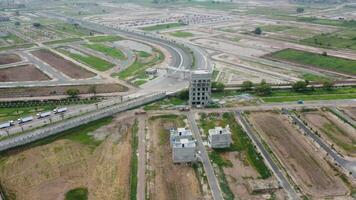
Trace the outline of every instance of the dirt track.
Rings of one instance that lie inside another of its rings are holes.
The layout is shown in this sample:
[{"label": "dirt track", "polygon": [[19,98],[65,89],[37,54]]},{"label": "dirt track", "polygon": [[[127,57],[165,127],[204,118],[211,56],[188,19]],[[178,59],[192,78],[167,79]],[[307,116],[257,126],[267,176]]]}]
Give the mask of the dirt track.
[{"label": "dirt track", "polygon": [[178,126],[173,122],[163,123],[161,119],[152,120],[150,120],[150,140],[149,144],[151,149],[150,154],[149,167],[151,170],[149,177],[150,182],[149,198],[155,200],[193,200],[202,199],[202,196],[198,180],[192,167],[184,165],[175,165],[173,164],[171,151],[169,143],[169,137],[164,137],[165,139],[164,144],[161,143],[162,134],[168,134],[168,128]]},{"label": "dirt track", "polygon": [[56,54],[48,50],[43,49],[31,52],[31,54],[32,54],[50,65],[70,77],[76,79],[82,79],[94,77],[96,74],[85,69],[77,65],[72,62],[67,60]]},{"label": "dirt track", "polygon": [[26,200],[30,199],[43,200],[63,200],[66,192],[71,189],[78,187],[87,187],[89,192],[89,199],[102,200],[117,199],[128,200],[130,192],[129,180],[130,178],[130,167],[131,143],[131,127],[133,120],[132,118],[122,120],[117,118],[110,124],[98,129],[93,133],[99,137],[103,135],[109,135],[100,145],[93,150],[87,146],[71,140],[63,139],[41,146],[35,147],[17,152],[13,152],[9,158],[4,162],[0,162],[0,180],[6,191],[15,195],[17,200]]},{"label": "dirt track", "polygon": [[22,60],[21,57],[16,54],[0,54],[0,65],[13,63],[18,62]]},{"label": "dirt track", "polygon": [[264,113],[258,112],[260,113],[251,113],[249,117],[250,120],[256,129],[263,137],[270,146],[273,151],[286,167],[288,172],[302,189],[306,193],[317,199],[327,197],[344,195],[349,191],[341,180],[341,179],[335,176],[335,173],[325,160],[320,157],[320,152],[317,152],[307,141],[298,130],[291,125],[286,116],[270,112]]},{"label": "dirt track", "polygon": [[50,80],[50,78],[49,77],[34,66],[32,65],[23,65],[19,66],[6,68],[1,68],[0,71],[0,82],[12,82],[31,81],[37,81]]}]

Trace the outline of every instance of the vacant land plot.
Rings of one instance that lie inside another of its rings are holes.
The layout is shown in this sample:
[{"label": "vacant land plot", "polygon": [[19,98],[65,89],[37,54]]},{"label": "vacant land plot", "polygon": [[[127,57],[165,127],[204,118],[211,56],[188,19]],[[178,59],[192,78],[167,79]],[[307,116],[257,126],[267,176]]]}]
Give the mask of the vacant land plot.
[{"label": "vacant land plot", "polygon": [[114,47],[110,47],[102,44],[86,44],[85,47],[87,47],[96,51],[98,51],[104,53],[104,54],[117,59],[124,60],[126,58],[124,53],[118,49]]},{"label": "vacant land plot", "polygon": [[192,166],[184,165],[173,165],[171,150],[169,142],[169,129],[175,127],[180,127],[185,125],[181,116],[170,115],[166,116],[150,117],[149,130],[149,156],[150,158],[148,163],[149,167],[148,176],[149,185],[148,196],[149,199],[158,200],[168,200],[177,199],[193,200],[200,199],[203,197],[198,179]]},{"label": "vacant land plot", "polygon": [[48,50],[43,49],[31,52],[31,54],[32,54],[50,65],[70,77],[76,79],[81,79],[94,77],[96,74],[85,69],[77,65],[72,62],[65,59],[57,54],[54,53]]},{"label": "vacant land plot", "polygon": [[356,120],[356,107],[344,107],[346,108],[342,108],[343,112],[344,112],[354,120]]},{"label": "vacant land plot", "polygon": [[131,147],[131,128],[133,119],[121,118],[106,118],[71,130],[59,136],[46,139],[38,142],[26,147],[2,155],[0,163],[0,169],[1,183],[8,195],[14,199],[35,199],[39,200],[52,199],[65,199],[65,197],[80,197],[82,192],[85,191],[84,195],[88,195],[88,199],[121,199],[128,200],[130,192],[130,163]]},{"label": "vacant land plot", "polygon": [[329,112],[325,111],[312,111],[308,112],[303,112],[302,114],[303,118],[305,118],[309,125],[310,125],[326,138],[333,144],[335,144],[335,148],[345,155],[353,157],[356,157],[356,140],[355,129],[351,126],[349,124],[345,123],[336,116]]},{"label": "vacant land plot", "polygon": [[55,24],[50,26],[57,30],[61,32],[63,32],[78,36],[88,36],[93,34],[95,33],[91,30],[84,28],[79,25],[73,24],[61,23],[59,24]]},{"label": "vacant land plot", "polygon": [[91,55],[89,55],[80,51],[73,49],[69,47],[59,47],[61,48],[57,48],[57,50],[66,55],[76,60],[77,61],[87,65],[93,68],[94,69],[101,71],[105,71],[115,66],[114,65],[114,64],[107,61],[98,57]]},{"label": "vacant land plot", "polygon": [[272,150],[282,162],[289,174],[303,191],[305,193],[313,198],[324,198],[334,196],[347,195],[348,190],[340,178],[334,175],[335,173],[333,170],[321,156],[296,128],[292,126],[287,117],[277,113],[269,112],[264,113],[260,112],[250,113],[249,118],[253,125],[266,141]]},{"label": "vacant land plot", "polygon": [[261,27],[262,31],[271,32],[276,32],[283,31],[288,29],[292,29],[294,27],[282,25],[265,25],[267,26],[263,26]]},{"label": "vacant land plot", "polygon": [[181,37],[185,38],[186,37],[190,37],[194,36],[194,34],[190,32],[182,31],[175,31],[177,32],[173,32],[169,34],[176,37]]},{"label": "vacant land plot", "polygon": [[16,54],[0,54],[0,65],[13,63],[18,62],[22,60],[20,56]]},{"label": "vacant land plot", "polygon": [[165,29],[178,27],[183,26],[184,26],[184,24],[178,23],[170,23],[166,24],[162,24],[151,26],[149,26],[141,28],[140,29],[147,31],[156,31]]},{"label": "vacant land plot", "polygon": [[105,93],[124,92],[128,90],[128,88],[122,85],[111,83],[113,84],[107,83],[109,84],[85,85],[54,86],[38,87],[27,87],[5,88],[0,88],[0,97],[18,97],[35,96],[39,96],[62,95],[67,95],[67,90],[70,89],[74,89],[72,88],[78,89],[80,94],[92,94],[92,88],[95,87],[96,93]]},{"label": "vacant land plot", "polygon": [[6,36],[4,36],[0,37],[0,39],[4,40],[8,45],[13,45],[25,43],[26,41],[19,37],[15,35],[10,33],[11,34],[9,34]]},{"label": "vacant land plot", "polygon": [[0,68],[0,82],[12,82],[31,81],[37,81],[50,80],[50,78],[45,74],[33,65],[22,65],[20,66],[4,68]]},{"label": "vacant land plot", "polygon": [[83,40],[80,38],[65,38],[67,39],[56,40],[48,42],[44,42],[43,44],[48,45],[60,44],[65,43],[70,43],[79,41]]},{"label": "vacant land plot", "polygon": [[324,56],[321,54],[303,51],[292,49],[286,49],[279,51],[275,52],[270,55],[273,58],[289,61],[304,65],[309,65],[318,68],[347,74],[356,75],[356,60],[353,60],[342,58],[331,56]]}]

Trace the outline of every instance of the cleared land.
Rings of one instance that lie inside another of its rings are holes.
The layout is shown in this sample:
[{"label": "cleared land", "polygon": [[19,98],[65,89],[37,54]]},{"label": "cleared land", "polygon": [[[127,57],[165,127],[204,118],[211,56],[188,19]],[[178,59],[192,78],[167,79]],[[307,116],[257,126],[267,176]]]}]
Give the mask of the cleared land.
[{"label": "cleared land", "polygon": [[353,127],[346,123],[345,123],[336,116],[329,112],[325,111],[313,111],[309,112],[302,112],[303,119],[304,117],[310,126],[311,125],[314,129],[318,130],[318,133],[322,134],[323,137],[328,139],[328,141],[335,145],[334,147],[340,151],[345,155],[353,157],[356,157],[356,137],[355,133],[356,131]]},{"label": "cleared land", "polygon": [[0,65],[13,63],[18,62],[22,60],[20,56],[16,54],[0,54]]},{"label": "cleared land", "polygon": [[299,64],[305,65],[309,65],[314,67],[326,70],[329,70],[333,71],[347,74],[356,75],[356,60],[353,60],[342,58],[331,56],[324,56],[321,54],[303,51],[292,49],[283,49],[285,50],[278,51],[271,54],[269,56],[273,58],[292,62]]},{"label": "cleared land", "polygon": [[39,200],[56,199],[65,199],[65,197],[78,197],[78,188],[83,188],[79,191],[87,191],[88,199],[129,199],[130,189],[130,162],[126,161],[130,159],[131,151],[131,128],[133,119],[123,118],[107,118],[67,131],[59,136],[45,139],[26,147],[3,154],[0,160],[0,173],[2,186],[10,197],[18,199],[28,199],[28,197]]},{"label": "cleared land", "polygon": [[80,94],[88,94],[92,93],[91,90],[92,87],[95,86],[96,90],[96,93],[107,93],[120,92],[124,92],[128,90],[128,88],[122,85],[116,84],[97,84],[99,85],[82,85],[62,86],[58,86],[36,87],[27,87],[5,88],[0,88],[0,97],[18,97],[35,96],[39,96],[62,95],[67,95],[66,91],[69,89],[74,89],[72,88],[78,89]]},{"label": "cleared land", "polygon": [[89,66],[93,68],[94,69],[101,71],[105,71],[115,66],[114,64],[107,61],[98,57],[84,53],[80,51],[73,49],[69,47],[61,47],[56,49],[58,50],[58,51],[76,60],[77,61]]},{"label": "cleared land", "polygon": [[249,118],[253,125],[269,145],[272,150],[282,162],[287,169],[288,173],[292,176],[296,183],[305,193],[313,198],[323,198],[335,196],[346,195],[348,190],[339,177],[335,176],[335,172],[333,170],[321,156],[296,128],[292,126],[287,117],[273,112],[254,112],[249,115]]},{"label": "cleared land", "polygon": [[96,74],[85,69],[77,65],[72,62],[65,59],[57,54],[54,53],[48,50],[43,49],[31,52],[31,54],[32,54],[50,65],[70,77],[76,79],[82,79],[94,77]]},{"label": "cleared land", "polygon": [[203,198],[199,183],[193,167],[186,165],[173,165],[171,150],[169,142],[169,128],[185,126],[181,116],[169,115],[167,116],[150,117],[149,124],[149,156],[150,158],[148,162],[148,183],[149,187],[148,191],[149,199],[169,200],[176,199],[194,200]]},{"label": "cleared land", "polygon": [[33,65],[22,65],[20,66],[4,68],[0,68],[0,82],[12,82],[31,81],[37,81],[50,80],[50,78],[45,74]]}]

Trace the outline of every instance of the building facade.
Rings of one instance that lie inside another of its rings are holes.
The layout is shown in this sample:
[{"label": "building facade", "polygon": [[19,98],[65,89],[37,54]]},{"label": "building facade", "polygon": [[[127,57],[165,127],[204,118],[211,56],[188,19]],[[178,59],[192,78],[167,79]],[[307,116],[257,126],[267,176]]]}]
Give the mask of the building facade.
[{"label": "building facade", "polygon": [[209,104],[211,100],[211,80],[212,74],[209,72],[201,70],[197,70],[192,73],[190,78],[189,93],[189,105],[194,106],[205,106]]},{"label": "building facade", "polygon": [[215,127],[214,129],[210,129],[209,132],[208,141],[208,145],[212,148],[229,148],[231,144],[231,132],[228,124],[225,128],[219,127]]}]

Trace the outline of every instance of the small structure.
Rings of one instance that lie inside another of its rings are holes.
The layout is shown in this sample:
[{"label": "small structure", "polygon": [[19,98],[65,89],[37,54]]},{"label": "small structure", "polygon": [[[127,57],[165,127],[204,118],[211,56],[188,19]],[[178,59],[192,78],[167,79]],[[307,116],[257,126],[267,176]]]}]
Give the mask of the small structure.
[{"label": "small structure", "polygon": [[0,22],[3,22],[10,21],[10,17],[6,16],[0,16]]},{"label": "small structure", "polygon": [[260,180],[248,180],[247,183],[247,188],[250,194],[251,192],[251,194],[260,193],[258,194],[274,192],[281,188],[277,180],[274,179],[270,180],[264,180],[258,179]]},{"label": "small structure", "polygon": [[192,73],[190,78],[189,93],[189,105],[194,106],[205,106],[209,104],[210,103],[211,93],[211,79],[212,75],[210,72],[202,70],[197,70]]},{"label": "small structure", "polygon": [[171,129],[170,132],[170,142],[172,149],[172,159],[174,163],[183,163],[192,162],[196,161],[196,143],[193,136],[191,131],[189,129],[183,128],[179,128],[177,129]]},{"label": "small structure", "polygon": [[216,127],[213,129],[211,129],[209,130],[208,143],[211,148],[229,148],[231,144],[231,132],[228,124],[225,128],[220,127]]},{"label": "small structure", "polygon": [[158,72],[159,71],[155,68],[148,68],[145,70],[145,74],[147,75],[151,75],[156,76]]}]

